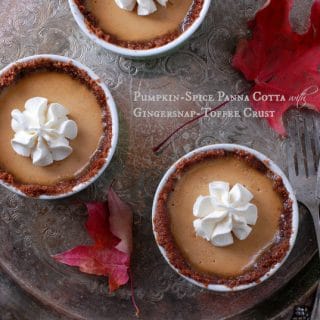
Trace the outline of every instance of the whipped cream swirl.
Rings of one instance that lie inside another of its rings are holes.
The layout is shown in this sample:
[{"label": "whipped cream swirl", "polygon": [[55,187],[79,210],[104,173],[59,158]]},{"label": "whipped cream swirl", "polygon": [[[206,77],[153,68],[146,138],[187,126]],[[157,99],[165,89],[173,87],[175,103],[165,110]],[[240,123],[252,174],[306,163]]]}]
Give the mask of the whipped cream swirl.
[{"label": "whipped cream swirl", "polygon": [[32,161],[35,166],[47,166],[51,164],[55,161],[59,161],[65,159],[72,153],[73,149],[69,144],[69,140],[76,138],[78,131],[77,124],[72,120],[67,119],[68,111],[62,104],[54,103],[48,104],[48,99],[40,97],[35,97],[26,101],[25,108],[23,112],[17,109],[13,110],[11,114],[12,118],[11,122],[11,126],[15,133],[14,137],[11,141],[11,145],[16,153],[25,157],[31,157]]},{"label": "whipped cream swirl", "polygon": [[[153,13],[157,10],[157,7],[154,0],[115,0],[116,4],[122,9],[129,11],[133,11],[137,3],[137,11],[138,15],[144,16],[149,15]],[[161,5],[165,7],[168,1],[168,0],[155,0]]]},{"label": "whipped cream swirl", "polygon": [[209,196],[199,196],[194,204],[193,211],[194,216],[198,218],[193,223],[196,234],[211,242],[213,245],[221,247],[231,245],[234,241],[232,233],[240,240],[246,239],[249,235],[252,229],[249,225],[255,225],[258,217],[257,207],[250,202],[253,198],[251,192],[242,185],[238,183],[233,186],[231,190],[229,183],[225,182],[215,181],[209,184]]}]

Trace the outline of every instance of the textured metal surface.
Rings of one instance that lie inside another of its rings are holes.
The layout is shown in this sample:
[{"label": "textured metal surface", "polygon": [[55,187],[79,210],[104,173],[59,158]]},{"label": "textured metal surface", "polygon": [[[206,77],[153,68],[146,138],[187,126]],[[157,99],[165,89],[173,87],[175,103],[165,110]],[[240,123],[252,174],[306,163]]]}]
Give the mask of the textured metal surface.
[{"label": "textured metal surface", "polygon": [[[273,295],[300,271],[310,260],[315,251],[315,244],[312,224],[305,211],[301,209],[301,221],[297,245],[285,265],[269,280],[255,288],[242,292],[226,294],[218,294],[197,288],[176,275],[168,266],[160,255],[153,239],[150,219],[152,198],[157,185],[166,168],[182,155],[196,147],[212,143],[223,142],[239,143],[255,148],[269,156],[286,171],[286,145],[293,137],[283,141],[270,130],[264,121],[257,119],[214,118],[201,120],[182,132],[157,156],[151,152],[152,147],[186,119],[178,118],[138,118],[132,113],[137,106],[145,110],[198,110],[206,104],[199,102],[134,102],[135,92],[139,91],[143,94],[181,94],[190,91],[194,94],[216,94],[220,89],[231,95],[240,91],[246,83],[230,66],[230,61],[237,39],[246,34],[246,20],[251,16],[263,1],[245,0],[214,0],[206,21],[190,42],[170,56],[145,62],[134,62],[112,54],[98,47],[81,33],[73,20],[66,0],[0,0],[1,7],[0,24],[0,67],[25,56],[42,53],[51,53],[69,56],[89,66],[108,84],[119,108],[121,122],[120,142],[114,160],[103,176],[91,187],[73,198],[51,202],[22,199],[1,187],[0,192],[0,268],[26,292],[18,306],[24,306],[28,313],[17,315],[17,319],[55,319],[68,317],[79,319],[134,319],[129,287],[125,287],[112,294],[107,293],[106,279],[81,274],[77,270],[55,263],[50,256],[88,240],[83,227],[86,217],[84,210],[73,201],[79,197],[83,199],[104,199],[110,182],[115,179],[115,187],[122,197],[132,205],[135,215],[133,269],[137,299],[144,319],[224,319],[232,317],[246,319],[239,314],[252,310],[251,317],[256,312],[254,307]],[[299,0],[292,19],[302,29],[311,2]],[[2,280],[0,302],[12,298],[18,291],[9,280]],[[32,300],[42,302],[48,310],[40,317]],[[224,109],[233,110],[245,107],[246,103],[232,102]],[[309,113],[304,114],[309,117],[317,117],[316,122],[319,126],[319,117]],[[287,117],[288,121],[297,114],[292,112]],[[8,304],[14,309],[16,302]]]}]

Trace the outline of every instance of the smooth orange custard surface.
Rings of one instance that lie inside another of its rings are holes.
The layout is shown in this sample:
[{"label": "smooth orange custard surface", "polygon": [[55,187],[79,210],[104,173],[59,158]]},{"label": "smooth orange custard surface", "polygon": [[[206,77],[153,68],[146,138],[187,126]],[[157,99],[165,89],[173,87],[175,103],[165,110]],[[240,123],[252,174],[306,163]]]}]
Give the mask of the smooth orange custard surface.
[{"label": "smooth orange custard surface", "polygon": [[[102,111],[100,106],[94,94],[83,84],[78,80],[73,78],[67,74],[50,71],[39,72],[31,73],[20,79],[14,84],[3,90],[0,94],[0,147],[2,151],[0,158],[0,167],[14,176],[16,180],[22,183],[45,185],[52,185],[62,180],[72,178],[82,171],[89,164],[90,159],[97,149],[101,138],[103,134]],[[11,113],[13,109],[24,110],[25,102],[32,97],[43,97],[48,99],[49,103],[58,102],[68,109],[69,113],[68,117],[76,122],[78,129],[78,134],[76,138],[69,143],[73,150],[69,157],[61,161],[57,161],[46,167],[33,166],[31,158],[24,157],[17,154],[12,148],[11,143],[14,133],[11,127]]]},{"label": "smooth orange custard surface", "polygon": [[[239,275],[252,265],[261,252],[273,243],[279,230],[279,222],[281,213],[283,209],[283,203],[278,193],[273,189],[272,180],[262,173],[249,166],[248,164],[233,157],[225,157],[200,162],[188,169],[176,183],[173,190],[170,194],[167,205],[170,221],[171,231],[175,241],[185,259],[197,270],[202,272],[225,276]],[[252,226],[252,231],[246,240],[239,240],[234,236],[234,244],[224,247],[218,247],[201,237],[196,236],[193,224],[195,217],[193,213],[193,205],[199,195],[208,195],[208,184],[213,181],[224,181],[230,183],[230,186],[239,183],[246,187],[254,196],[251,202],[258,207],[258,217],[256,225]]]}]

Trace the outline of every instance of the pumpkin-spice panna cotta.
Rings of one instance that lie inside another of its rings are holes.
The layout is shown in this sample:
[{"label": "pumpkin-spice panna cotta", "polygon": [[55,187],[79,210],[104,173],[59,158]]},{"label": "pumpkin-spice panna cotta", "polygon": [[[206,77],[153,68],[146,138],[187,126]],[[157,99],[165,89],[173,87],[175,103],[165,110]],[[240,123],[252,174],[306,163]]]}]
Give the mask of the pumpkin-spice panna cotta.
[{"label": "pumpkin-spice panna cotta", "polygon": [[[128,0],[113,0],[109,1],[101,0],[69,0],[70,6],[75,19],[86,34],[99,44],[117,53],[135,57],[146,57],[164,53],[185,41],[184,37],[188,38],[199,26],[203,20],[208,10],[211,0],[148,0],[144,1]],[[165,48],[170,43],[173,45]],[[172,42],[176,42],[175,46]]]},{"label": "pumpkin-spice panna cotta", "polygon": [[266,278],[275,265],[282,263],[290,251],[297,232],[297,206],[294,195],[286,189],[291,188],[283,178],[269,169],[268,165],[246,150],[236,149],[232,151],[221,148],[200,152],[181,160],[166,174],[157,191],[153,209],[153,223],[156,240],[166,258],[175,270],[196,284],[223,291],[251,286]]},{"label": "pumpkin-spice panna cotta", "polygon": [[63,57],[51,56],[27,59],[13,64],[1,73],[0,112],[0,118],[1,150],[7,150],[0,155],[1,178],[4,183],[12,186],[26,195],[36,197],[40,196],[57,197],[72,193],[75,189],[81,189],[103,169],[112,156],[113,151],[117,136],[117,130],[114,126],[117,122],[116,110],[113,102],[97,81],[92,78],[80,65],[76,66],[71,60]]}]

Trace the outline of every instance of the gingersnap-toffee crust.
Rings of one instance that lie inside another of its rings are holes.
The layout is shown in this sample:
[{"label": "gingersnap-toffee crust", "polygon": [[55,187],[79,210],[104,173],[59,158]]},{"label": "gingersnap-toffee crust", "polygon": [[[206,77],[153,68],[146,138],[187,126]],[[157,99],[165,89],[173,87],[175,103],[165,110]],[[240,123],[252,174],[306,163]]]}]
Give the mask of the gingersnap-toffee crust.
[{"label": "gingersnap-toffee crust", "polygon": [[135,50],[146,50],[161,47],[171,42],[177,38],[191,26],[200,15],[204,2],[204,0],[194,0],[186,16],[177,29],[173,31],[150,40],[144,41],[133,41],[119,40],[116,36],[106,32],[100,27],[98,19],[94,15],[88,8],[86,4],[86,0],[74,0],[74,2],[83,16],[84,17],[84,21],[88,29],[99,38],[109,43],[125,48]]},{"label": "gingersnap-toffee crust", "polygon": [[[265,275],[278,263],[286,256],[290,246],[290,240],[292,232],[292,225],[293,203],[283,182],[282,178],[269,169],[266,164],[248,152],[241,150],[228,151],[220,149],[216,150],[206,151],[183,160],[177,166],[174,172],[169,177],[158,196],[153,222],[157,243],[164,248],[167,257],[171,264],[183,275],[207,286],[211,284],[225,285],[231,288],[234,287],[260,281],[261,277]],[[260,172],[269,178],[272,182],[273,190],[278,193],[283,204],[282,210],[279,221],[279,231],[277,236],[273,243],[261,253],[254,263],[241,274],[233,276],[224,276],[200,272],[194,269],[183,255],[175,242],[170,225],[170,218],[167,205],[169,196],[174,189],[179,178],[191,167],[203,161],[231,156],[246,163],[255,170]]]},{"label": "gingersnap-toffee crust", "polygon": [[87,166],[73,177],[62,180],[52,185],[44,185],[23,183],[16,179],[14,175],[0,167],[0,179],[4,182],[16,188],[26,195],[32,197],[38,197],[42,195],[55,196],[72,192],[73,188],[81,184],[86,182],[97,175],[105,163],[110,150],[113,132],[112,125],[112,120],[110,111],[105,93],[97,81],[92,79],[85,70],[80,69],[71,62],[66,62],[58,61],[48,58],[38,58],[24,62],[18,62],[13,65],[0,76],[0,93],[6,88],[16,83],[21,79],[33,73],[45,71],[51,71],[66,74],[85,85],[95,97],[101,109],[101,117],[103,132],[97,149],[88,161]]}]

